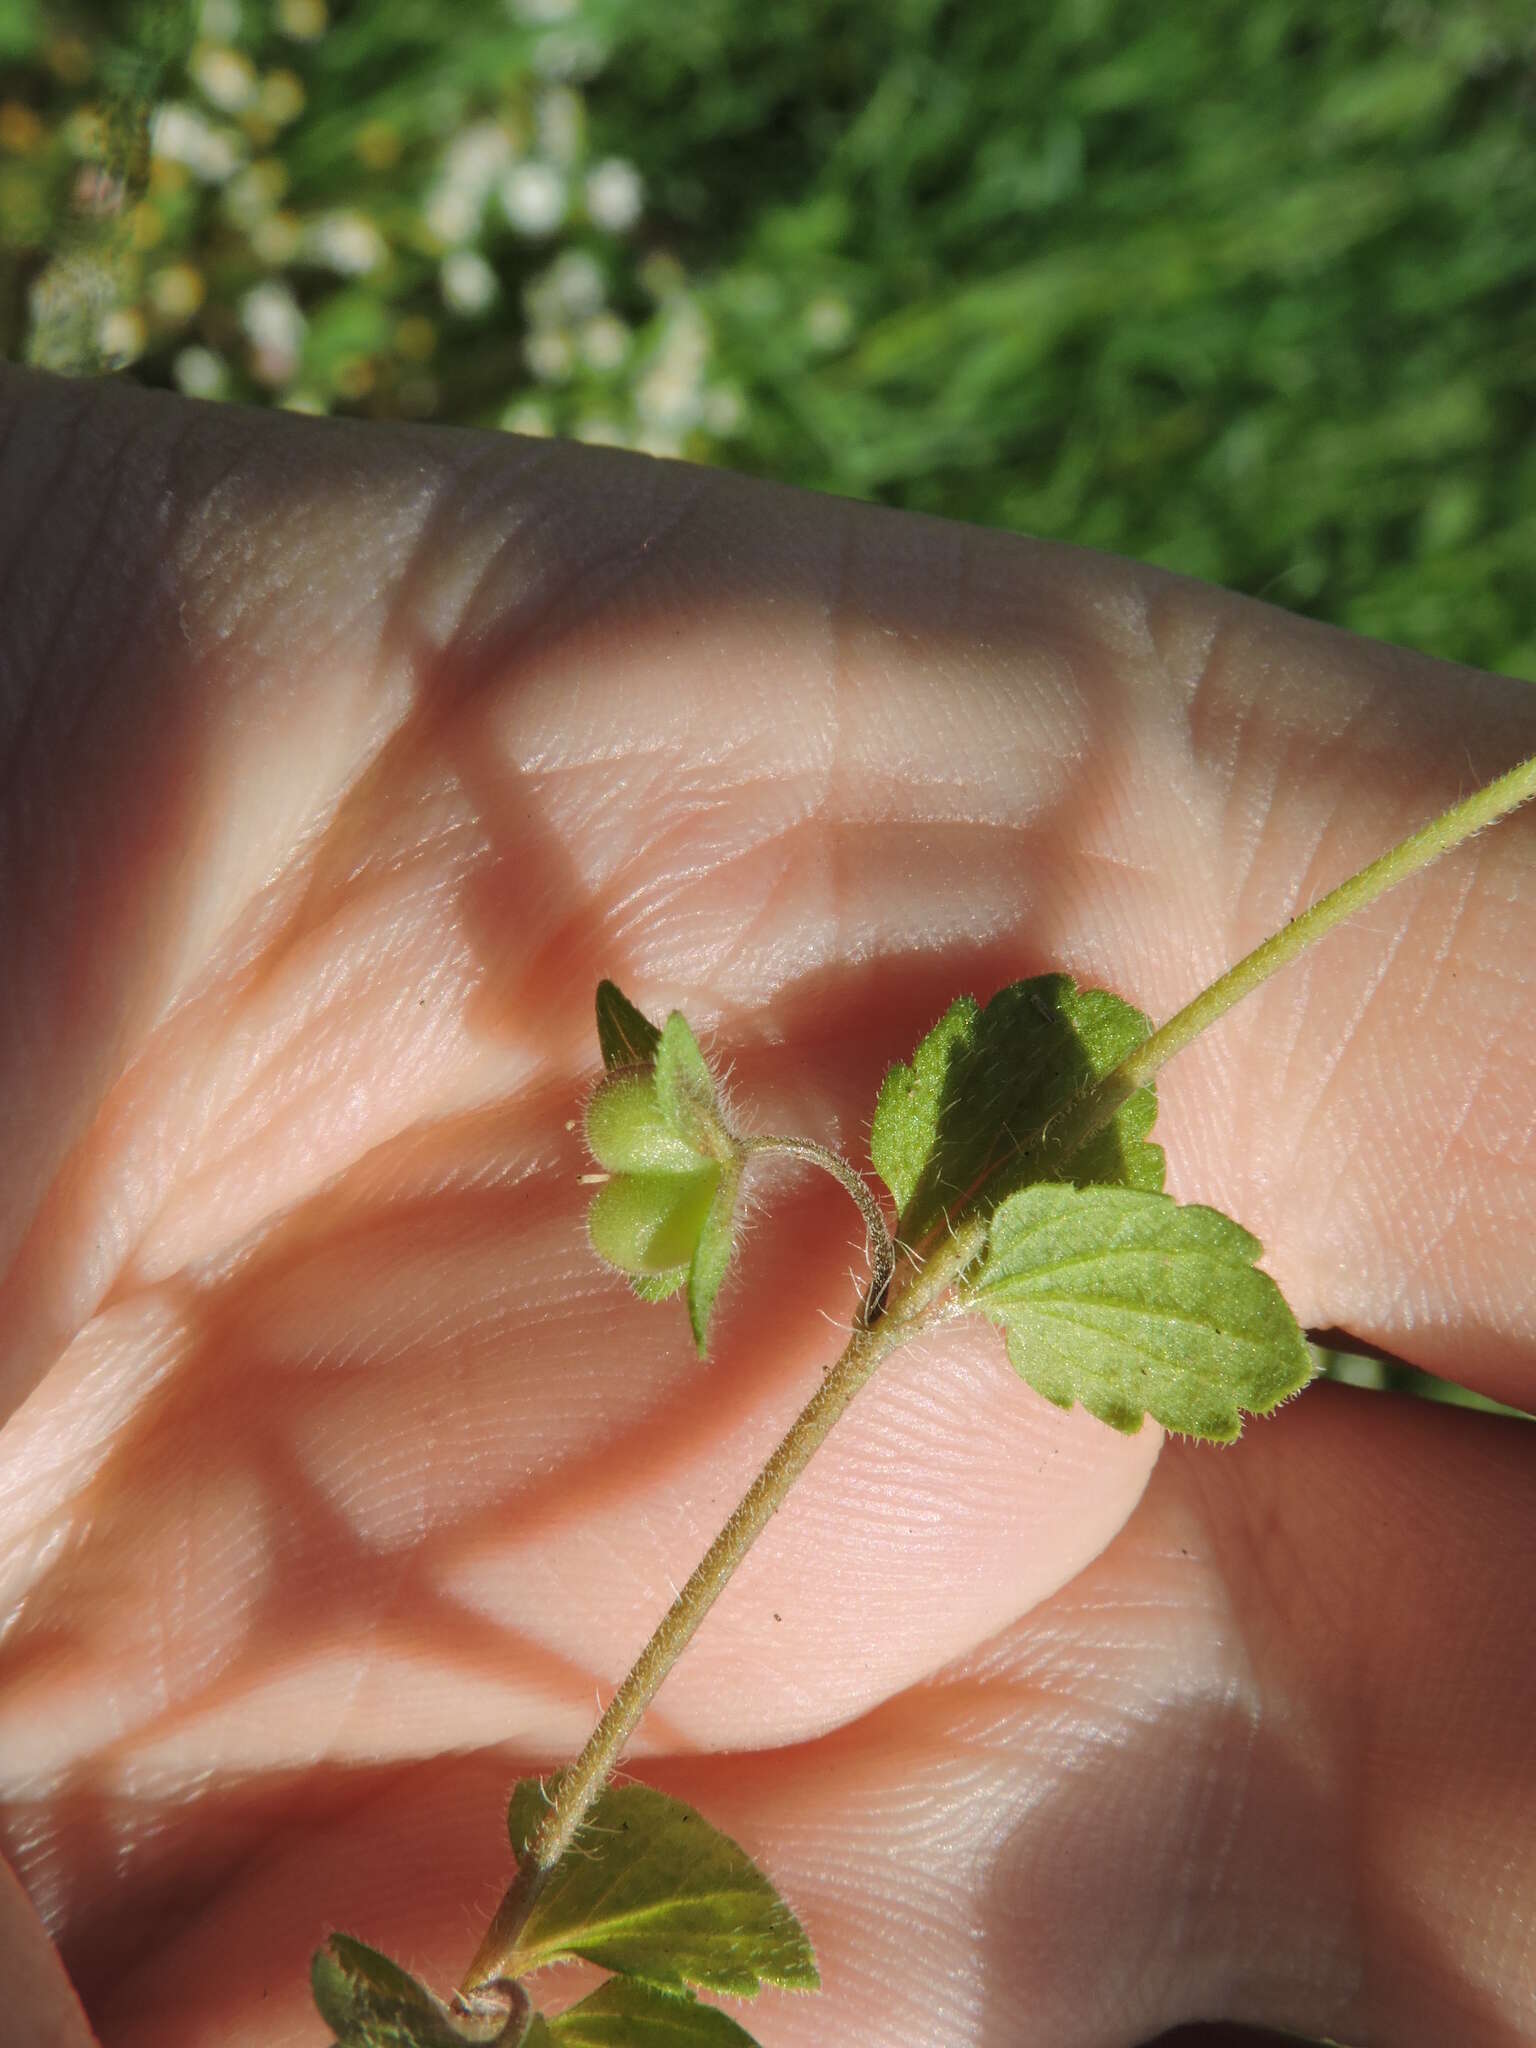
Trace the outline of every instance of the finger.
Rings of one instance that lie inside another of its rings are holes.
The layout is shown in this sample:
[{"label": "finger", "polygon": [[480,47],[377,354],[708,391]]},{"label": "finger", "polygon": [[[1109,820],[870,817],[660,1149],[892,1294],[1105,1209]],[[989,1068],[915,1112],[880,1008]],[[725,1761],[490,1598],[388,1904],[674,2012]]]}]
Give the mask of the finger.
[{"label": "finger", "polygon": [[4,1969],[6,2022],[11,2038],[32,2048],[97,2048],[96,2038],[88,2025],[78,1997],[32,1905],[8,1863],[0,1857],[0,1958]]},{"label": "finger", "polygon": [[[1069,1587],[969,1659],[821,1741],[758,1756],[653,1762],[645,1774],[694,1802],[759,1856],[807,1924],[826,1987],[814,1999],[768,1995],[746,2016],[765,2048],[804,2048],[834,2038],[858,2048],[1131,2047],[1188,2018],[1214,2018],[1410,2048],[1463,2040],[1517,2048],[1536,2024],[1529,1947],[1536,1879],[1528,1852],[1536,1789],[1527,1713],[1536,1649],[1510,1598],[1536,1565],[1528,1502],[1531,1454],[1525,1428],[1327,1388],[1230,1453],[1188,1449],[1163,1461],[1140,1515]],[[321,1781],[320,1826],[238,1859],[211,1912],[135,1973],[94,1987],[109,2048],[169,2037],[274,2044],[305,2043],[302,1961],[329,1915],[410,1957],[438,1984],[453,1981],[476,1932],[464,1900],[492,1901],[505,1870],[498,1759],[487,1755],[359,1784],[351,1802]],[[111,1949],[109,1914],[95,1945]]]}]

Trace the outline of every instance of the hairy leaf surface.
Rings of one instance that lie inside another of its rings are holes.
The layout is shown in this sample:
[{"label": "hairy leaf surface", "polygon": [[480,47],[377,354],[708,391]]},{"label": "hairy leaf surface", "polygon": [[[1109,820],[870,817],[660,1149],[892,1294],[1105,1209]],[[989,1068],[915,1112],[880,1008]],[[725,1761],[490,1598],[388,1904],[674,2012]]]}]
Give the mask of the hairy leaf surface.
[{"label": "hairy leaf surface", "polygon": [[753,2036],[720,2009],[702,2004],[692,1996],[665,1992],[634,1978],[611,1977],[592,1994],[547,2023],[550,2040],[560,2048],[758,2048]]},{"label": "hairy leaf surface", "polygon": [[1010,1360],[1032,1387],[1062,1407],[1079,1400],[1093,1415],[1128,1433],[1137,1430],[1148,1413],[1168,1430],[1225,1442],[1240,1434],[1242,1412],[1264,1414],[1306,1384],[1311,1375],[1311,1354],[1276,1283],[1253,1265],[1262,1248],[1248,1232],[1215,1210],[1136,1190],[1041,1183],[1011,1196],[993,1216],[985,1257],[961,1291],[965,1303],[1003,1326]]},{"label": "hairy leaf surface", "polygon": [[486,2048],[504,2031],[501,2022],[456,2018],[430,1991],[390,1958],[347,1935],[338,1933],[312,1958],[311,1983],[317,2009],[338,2038],[339,2048]]},{"label": "hairy leaf surface", "polygon": [[[764,1983],[814,1989],[819,1981],[809,1943],[793,1913],[746,1853],[694,1809],[645,1785],[609,1785],[599,1796],[577,1842],[548,1879],[518,1940],[517,1974],[573,1954],[674,1993],[688,1986],[737,1995],[754,1995]],[[507,1821],[514,1850],[521,1857],[545,1810],[546,1793],[536,1779],[515,1787]]]},{"label": "hairy leaf surface", "polygon": [[898,1236],[912,1248],[973,1213],[988,1214],[1015,1191],[1045,1177],[1155,1191],[1163,1185],[1163,1151],[1147,1140],[1157,1111],[1151,1086],[1137,1092],[1107,1125],[1061,1166],[1052,1163],[1044,1137],[1051,1120],[1091,1082],[1109,1073],[1150,1030],[1144,1014],[1106,990],[1080,990],[1068,975],[1048,974],[1010,985],[981,1007],[970,997],[959,998],[920,1043],[911,1061],[892,1066],[881,1085],[871,1135],[871,1159],[898,1207]]}]

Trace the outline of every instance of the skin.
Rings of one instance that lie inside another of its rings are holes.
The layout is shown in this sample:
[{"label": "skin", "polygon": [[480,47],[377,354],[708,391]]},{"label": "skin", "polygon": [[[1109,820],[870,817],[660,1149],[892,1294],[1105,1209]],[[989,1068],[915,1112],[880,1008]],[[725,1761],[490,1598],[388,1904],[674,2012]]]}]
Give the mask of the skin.
[{"label": "skin", "polygon": [[[590,999],[607,973],[655,1015],[685,1004],[749,1120],[863,1151],[877,1081],[954,996],[1059,965],[1164,1017],[1240,952],[1425,817],[1536,748],[1531,688],[1369,644],[1135,565],[597,451],[429,431],[295,421],[5,373],[0,383],[0,1069],[6,1164],[0,1184],[0,1840],[24,1889],[0,1887],[10,2021],[29,2042],[90,2040],[45,1929],[103,2048],[307,2048],[326,2039],[304,1985],[310,1950],[339,1924],[451,1987],[511,1871],[500,1818],[510,1780],[566,1756],[836,1345],[862,1268],[857,1215],[829,1180],[774,1168],[702,1367],[677,1304],[645,1307],[585,1249],[578,1112],[597,1064]],[[1203,2017],[1408,2047],[1536,2042],[1534,1434],[1523,1424],[1324,1386],[1221,1451],[1116,1434],[1037,1400],[984,1326],[953,1329],[894,1358],[827,1444],[661,1694],[634,1758],[759,1855],[810,1928],[827,1989],[744,2012],[765,2048],[1118,2048]],[[1519,815],[1390,897],[1228,1018],[1160,1081],[1170,1189],[1243,1220],[1300,1316],[1507,1400],[1536,1407],[1536,817]]]}]

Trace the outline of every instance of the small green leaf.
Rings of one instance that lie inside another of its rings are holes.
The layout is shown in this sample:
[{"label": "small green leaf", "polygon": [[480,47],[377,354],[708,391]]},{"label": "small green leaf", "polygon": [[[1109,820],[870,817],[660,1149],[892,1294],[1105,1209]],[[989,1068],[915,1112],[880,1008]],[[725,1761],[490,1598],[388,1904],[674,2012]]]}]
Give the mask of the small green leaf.
[{"label": "small green leaf", "polygon": [[714,1080],[688,1024],[680,1012],[670,1013],[662,1032],[654,1064],[656,1100],[669,1125],[701,1156],[724,1162],[738,1156],[739,1148],[720,1109]]},{"label": "small green leaf", "polygon": [[[659,1033],[607,982],[598,989],[599,1033],[607,1060],[610,1048],[622,1051],[594,1092],[587,1109],[586,1137],[593,1156],[612,1176],[593,1198],[588,1217],[589,1238],[599,1255],[628,1275],[643,1299],[661,1300],[687,1285],[690,1319],[699,1353],[705,1355],[711,1314],[730,1261],[744,1152],[719,1107],[712,1075],[683,1016],[675,1011]],[[654,1062],[636,1066],[626,1056],[646,1041],[632,1018],[652,1034]]]},{"label": "small green leaf", "polygon": [[503,2034],[503,2022],[455,2018],[436,1997],[390,1958],[339,1932],[312,1958],[311,1983],[317,2009],[338,2038],[339,2048],[472,2048],[484,2048]]},{"label": "small green leaf", "polygon": [[727,2014],[692,1997],[665,1992],[634,1978],[613,1977],[584,1999],[547,2023],[551,2041],[561,2048],[757,2048],[754,2038]]},{"label": "small green leaf", "polygon": [[[911,1061],[892,1066],[881,1085],[871,1136],[871,1159],[898,1205],[898,1236],[911,1248],[975,1211],[987,1215],[1015,1191],[1045,1177],[1062,1178],[1041,1142],[1051,1119],[1092,1081],[1109,1073],[1150,1030],[1143,1014],[1106,990],[1079,990],[1069,976],[1052,973],[1001,989],[983,1009],[970,997],[959,999],[919,1045]],[[1155,1117],[1155,1092],[1148,1086],[1122,1106],[1112,1121],[1066,1162],[1065,1172],[1076,1185],[1105,1184],[1157,1192],[1163,1185],[1163,1152],[1147,1140]]]},{"label": "small green leaf", "polygon": [[733,1253],[736,1208],[740,1189],[741,1166],[734,1162],[720,1169],[720,1176],[699,1234],[687,1276],[689,1320],[700,1356],[706,1354],[708,1324]]},{"label": "small green leaf", "polygon": [[1092,1414],[1126,1432],[1136,1431],[1147,1413],[1171,1431],[1226,1442],[1240,1434],[1242,1411],[1263,1415],[1307,1383],[1313,1372],[1307,1345],[1277,1285],[1253,1265],[1262,1248],[1248,1232],[1215,1210],[1136,1190],[1040,1183],[1013,1195],[995,1212],[984,1257],[962,1288],[962,1300],[1004,1327],[1010,1360],[1031,1386],[1061,1407],[1080,1401]]},{"label": "small green leaf", "polygon": [[612,981],[604,979],[598,986],[596,998],[597,1031],[604,1065],[607,1070],[650,1063],[654,1058],[661,1034],[657,1027],[629,1001]]},{"label": "small green leaf", "polygon": [[[765,1982],[808,1990],[819,1983],[810,1944],[790,1909],[746,1853],[690,1807],[642,1784],[610,1785],[600,1794],[577,1842],[548,1879],[518,1940],[514,1972],[519,1975],[562,1957],[577,1956],[675,1994],[689,1985],[733,1995],[754,1995]],[[507,1815],[513,1849],[521,1857],[545,1810],[546,1792],[537,1779],[516,1786]]]}]

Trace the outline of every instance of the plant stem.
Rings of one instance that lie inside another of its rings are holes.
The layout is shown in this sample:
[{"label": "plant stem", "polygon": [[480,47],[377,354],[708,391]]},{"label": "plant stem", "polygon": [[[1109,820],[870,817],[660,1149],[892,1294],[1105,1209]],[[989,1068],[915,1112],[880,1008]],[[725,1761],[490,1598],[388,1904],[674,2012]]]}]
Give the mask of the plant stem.
[{"label": "plant stem", "polygon": [[577,1761],[559,1774],[555,1794],[463,1980],[460,1997],[469,2002],[477,1988],[517,1975],[517,1940],[544,1883],[572,1842],[592,1804],[618,1762],[628,1740],[656,1692],[751,1545],[766,1526],[817,1449],[884,1356],[913,1334],[911,1327],[881,1324],[877,1329],[857,1328],[837,1362],[826,1374],[672,1604],[614,1696]]},{"label": "plant stem", "polygon": [[1227,1012],[1334,927],[1536,794],[1536,756],[1531,757],[1434,819],[1341,884],[1246,955],[1137,1046],[1109,1074],[1082,1094],[1048,1133],[1053,1158],[1058,1164],[1109,1123],[1120,1107],[1164,1065]]},{"label": "plant stem", "polygon": [[865,1225],[871,1277],[860,1318],[867,1328],[884,1310],[895,1268],[894,1246],[881,1207],[864,1180],[841,1155],[809,1139],[790,1136],[754,1136],[743,1141],[748,1153],[785,1153],[812,1161],[837,1180],[857,1204]]}]

